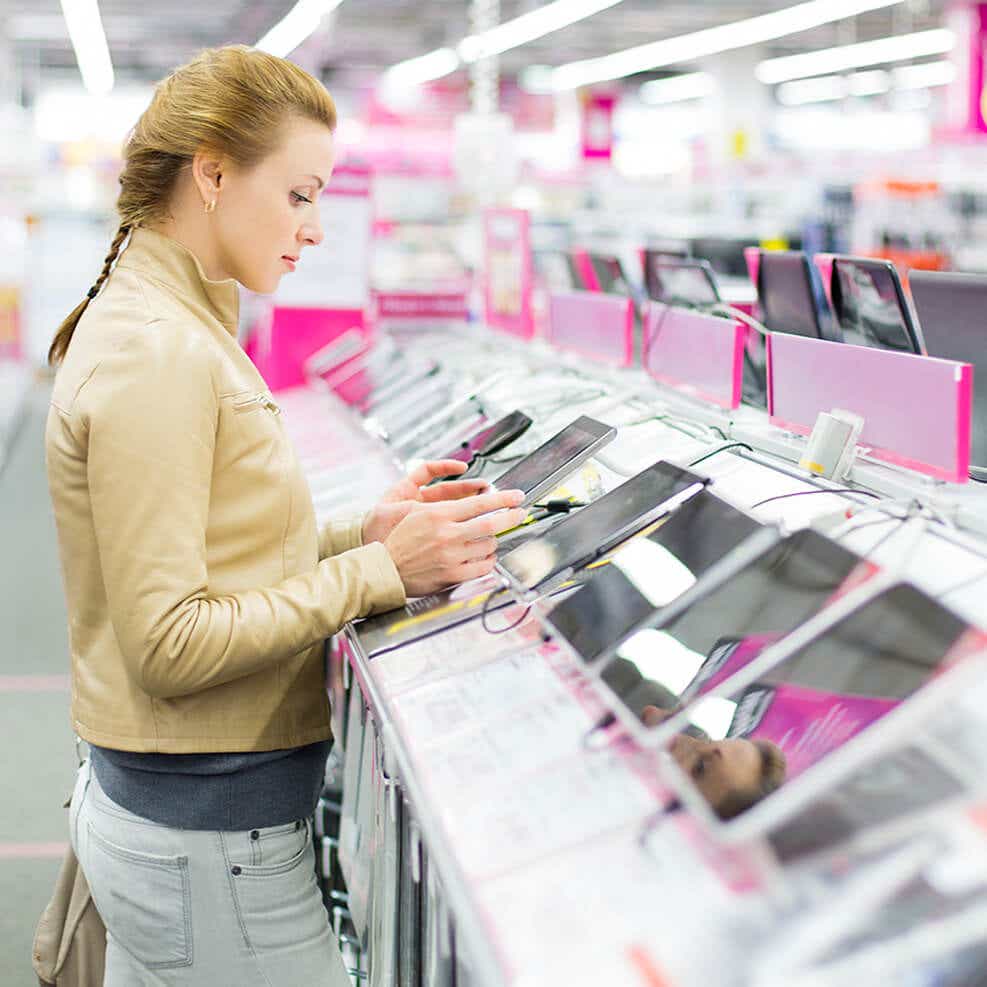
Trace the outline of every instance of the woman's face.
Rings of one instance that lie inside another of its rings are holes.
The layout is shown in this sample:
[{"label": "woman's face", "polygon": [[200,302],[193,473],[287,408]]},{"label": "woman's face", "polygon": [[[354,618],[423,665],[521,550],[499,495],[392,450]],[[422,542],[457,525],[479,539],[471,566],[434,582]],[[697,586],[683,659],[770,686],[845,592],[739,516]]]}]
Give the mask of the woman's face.
[{"label": "woman's face", "polygon": [[333,136],[325,126],[305,119],[294,119],[286,125],[277,148],[258,164],[248,169],[227,165],[222,175],[216,210],[211,216],[218,263],[225,273],[253,291],[266,294],[274,291],[284,275],[293,271],[303,248],[320,244],[323,238],[318,202],[321,190],[329,179],[334,161]]}]

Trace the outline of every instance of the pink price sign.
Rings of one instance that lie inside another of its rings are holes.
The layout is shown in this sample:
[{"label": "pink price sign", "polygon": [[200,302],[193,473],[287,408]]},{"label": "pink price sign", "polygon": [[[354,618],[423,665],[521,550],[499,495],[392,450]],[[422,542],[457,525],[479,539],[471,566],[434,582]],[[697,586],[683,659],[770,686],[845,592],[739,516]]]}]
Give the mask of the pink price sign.
[{"label": "pink price sign", "polygon": [[970,364],[776,333],[767,337],[769,418],[774,425],[805,435],[810,434],[819,413],[844,408],[865,419],[860,444],[869,447],[870,456],[941,479],[962,483],[967,482],[970,454],[973,370]]},{"label": "pink price sign", "polygon": [[484,216],[484,240],[485,270],[484,285],[485,321],[488,326],[523,339],[531,339],[534,334],[534,316],[532,300],[534,279],[530,235],[530,216],[526,210],[502,208],[486,209]]},{"label": "pink price sign", "polygon": [[584,357],[618,367],[630,367],[633,361],[634,349],[633,345],[634,313],[632,300],[621,296],[588,292],[552,292],[549,297],[548,341],[559,348],[572,351]]},{"label": "pink price sign", "polygon": [[378,319],[431,320],[435,319],[464,321],[468,320],[468,296],[466,291],[442,292],[384,291],[374,293],[376,315]]},{"label": "pink price sign", "polygon": [[729,409],[737,408],[741,402],[743,363],[746,328],[733,320],[712,317],[688,310],[651,302],[646,313],[642,362],[645,370],[656,380],[692,396]]}]

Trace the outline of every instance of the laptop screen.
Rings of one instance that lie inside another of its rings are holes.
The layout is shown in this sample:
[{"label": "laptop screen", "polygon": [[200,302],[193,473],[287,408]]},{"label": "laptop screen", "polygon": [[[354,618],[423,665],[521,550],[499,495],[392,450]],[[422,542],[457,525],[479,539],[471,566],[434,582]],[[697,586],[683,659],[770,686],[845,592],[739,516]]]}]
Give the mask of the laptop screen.
[{"label": "laptop screen", "polygon": [[798,252],[761,251],[758,289],[763,323],[769,330],[817,338],[821,335],[809,264],[805,254]]},{"label": "laptop screen", "polygon": [[837,321],[845,343],[911,353],[921,352],[904,296],[895,269],[889,262],[869,259],[835,258],[833,262],[832,299]]}]

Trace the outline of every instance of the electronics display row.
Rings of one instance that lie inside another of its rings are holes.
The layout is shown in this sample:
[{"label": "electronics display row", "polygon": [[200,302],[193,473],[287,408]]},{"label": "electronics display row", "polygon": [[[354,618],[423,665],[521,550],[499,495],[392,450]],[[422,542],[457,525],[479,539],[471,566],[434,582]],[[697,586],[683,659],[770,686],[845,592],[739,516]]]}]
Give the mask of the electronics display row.
[{"label": "electronics display row", "polygon": [[[731,474],[711,475],[663,458],[658,447],[629,478],[609,476],[602,492],[551,516],[554,487],[613,444],[614,430],[593,414],[587,382],[559,376],[547,419],[508,386],[500,404],[479,393],[433,412],[429,429],[392,417],[391,448],[457,454],[496,485],[524,487],[537,522],[503,536],[497,574],[352,626],[343,645],[350,677],[349,710],[362,710],[373,756],[354,764],[348,730],[344,826],[350,899],[370,946],[372,983],[508,983],[519,962],[531,982],[593,983],[604,968],[621,983],[649,983],[647,971],[671,983],[851,983],[907,968],[916,983],[958,984],[977,959],[977,878],[958,889],[931,872],[921,841],[943,849],[943,860],[969,859],[965,808],[982,798],[984,718],[976,696],[983,673],[983,635],[965,614],[819,531],[786,532],[735,506]],[[381,899],[366,868],[395,849],[394,818],[430,847],[432,876],[411,875]],[[405,900],[440,903],[428,921],[445,929],[423,956],[393,960],[395,942],[410,951]],[[679,906],[665,916],[676,936],[657,934],[658,903],[638,922],[636,887],[664,890]],[[833,901],[848,890],[881,904],[881,921],[852,908],[842,924]],[[682,947],[690,913],[698,909],[713,958]],[[917,931],[938,922],[954,948],[912,942]],[[776,970],[768,961],[772,936],[781,928],[792,937]],[[707,883],[724,902],[722,920],[700,900]],[[420,369],[428,344],[409,345],[406,366]],[[568,944],[568,958],[552,953],[553,934]],[[562,873],[574,894],[558,897]],[[401,812],[387,810],[396,788]]]}]

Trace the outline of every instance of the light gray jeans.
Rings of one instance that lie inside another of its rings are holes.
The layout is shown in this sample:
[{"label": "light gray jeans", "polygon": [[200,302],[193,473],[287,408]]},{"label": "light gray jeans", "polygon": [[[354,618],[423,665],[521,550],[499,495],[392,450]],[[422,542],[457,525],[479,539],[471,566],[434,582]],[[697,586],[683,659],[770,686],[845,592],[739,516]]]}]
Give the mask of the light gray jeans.
[{"label": "light gray jeans", "polygon": [[315,876],[311,829],[309,820],[254,831],[230,832],[173,829],[141,818],[112,802],[103,792],[88,761],[80,768],[70,812],[71,841],[107,930],[105,987],[349,987],[350,982],[331,931]]}]

